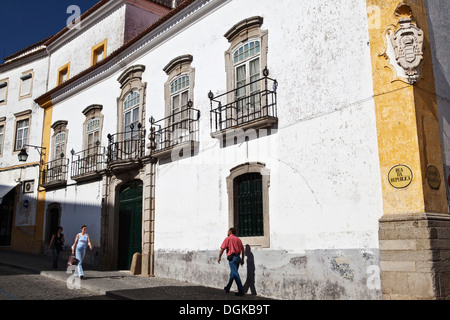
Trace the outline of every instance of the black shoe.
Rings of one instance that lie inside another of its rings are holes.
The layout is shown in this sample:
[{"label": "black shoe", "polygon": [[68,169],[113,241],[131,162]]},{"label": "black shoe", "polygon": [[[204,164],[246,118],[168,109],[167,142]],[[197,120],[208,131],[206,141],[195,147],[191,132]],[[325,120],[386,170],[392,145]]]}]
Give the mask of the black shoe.
[{"label": "black shoe", "polygon": [[225,292],[228,293],[229,293],[229,289],[226,288],[228,287],[224,287]]},{"label": "black shoe", "polygon": [[80,276],[80,279],[83,279],[84,277],[85,276]]},{"label": "black shoe", "polygon": [[243,296],[246,294],[243,292],[238,292],[234,294],[237,296]]}]

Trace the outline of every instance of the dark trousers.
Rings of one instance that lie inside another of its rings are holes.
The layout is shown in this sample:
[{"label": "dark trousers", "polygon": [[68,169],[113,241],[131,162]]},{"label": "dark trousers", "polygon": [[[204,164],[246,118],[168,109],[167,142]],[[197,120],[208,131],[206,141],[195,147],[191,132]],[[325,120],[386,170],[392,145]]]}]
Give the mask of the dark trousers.
[{"label": "dark trousers", "polygon": [[238,271],[241,260],[241,257],[238,255],[234,255],[232,260],[230,262],[229,260],[230,271],[230,275],[229,282],[226,287],[225,287],[227,291],[230,290],[231,287],[233,283],[233,281],[236,281],[239,293],[243,293],[244,291],[243,287]]},{"label": "dark trousers", "polygon": [[59,256],[60,250],[56,250],[58,249],[54,246],[50,247],[52,248],[53,258],[53,266],[56,270],[57,267],[57,264]]}]

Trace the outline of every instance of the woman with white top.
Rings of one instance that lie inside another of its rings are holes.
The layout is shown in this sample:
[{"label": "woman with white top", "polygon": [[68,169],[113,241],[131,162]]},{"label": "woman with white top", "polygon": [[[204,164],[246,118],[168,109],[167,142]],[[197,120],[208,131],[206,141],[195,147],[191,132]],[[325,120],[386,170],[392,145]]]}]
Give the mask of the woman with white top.
[{"label": "woman with white top", "polygon": [[82,266],[82,262],[84,258],[86,251],[86,247],[89,246],[89,249],[92,250],[92,247],[90,241],[89,236],[86,232],[88,227],[84,224],[81,228],[81,233],[78,233],[75,239],[74,245],[72,247],[72,255],[74,255],[74,251],[76,252],[75,256],[78,261],[77,272],[79,277],[82,279],[84,275]]}]

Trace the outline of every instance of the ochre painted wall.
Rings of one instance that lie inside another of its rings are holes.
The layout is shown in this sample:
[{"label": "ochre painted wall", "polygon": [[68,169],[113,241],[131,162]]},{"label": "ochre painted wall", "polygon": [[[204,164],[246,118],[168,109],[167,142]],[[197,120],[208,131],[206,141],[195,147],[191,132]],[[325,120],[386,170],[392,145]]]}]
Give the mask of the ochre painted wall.
[{"label": "ochre painted wall", "polygon": [[[395,0],[367,0],[367,8],[369,20],[369,30],[377,125],[380,166],[382,181],[384,215],[427,212],[448,213],[447,204],[440,136],[431,52],[429,45],[429,36],[425,0],[413,0],[409,1]],[[405,3],[410,6],[413,15],[412,19],[424,33],[424,55],[421,67],[421,75],[419,81],[413,85],[401,80],[397,77],[394,67],[390,64],[391,60],[386,53],[387,43],[386,34],[389,28],[396,30],[399,18],[395,11],[400,5]],[[407,165],[413,172],[413,181],[408,187],[400,189],[395,188],[389,183],[388,174],[392,167],[400,164]],[[438,170],[441,181],[439,189],[434,189],[429,186],[426,174],[428,165],[434,165]]]}]

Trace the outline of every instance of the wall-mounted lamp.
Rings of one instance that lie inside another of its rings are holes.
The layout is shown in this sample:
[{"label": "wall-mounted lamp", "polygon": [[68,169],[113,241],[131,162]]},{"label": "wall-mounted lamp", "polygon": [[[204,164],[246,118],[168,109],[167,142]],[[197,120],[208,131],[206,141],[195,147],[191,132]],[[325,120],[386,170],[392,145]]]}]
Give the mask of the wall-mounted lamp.
[{"label": "wall-mounted lamp", "polygon": [[[28,158],[28,153],[27,153],[25,148],[28,147],[33,147],[37,150],[41,157],[41,162],[42,160],[42,156],[43,152],[46,148],[45,147],[41,147],[32,145],[24,145],[19,154],[18,155],[18,160],[21,162],[26,162]],[[42,151],[42,152],[39,150],[40,148]]]}]

